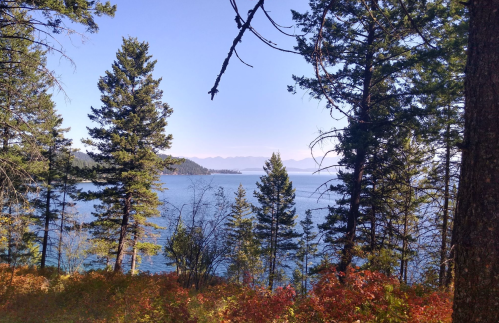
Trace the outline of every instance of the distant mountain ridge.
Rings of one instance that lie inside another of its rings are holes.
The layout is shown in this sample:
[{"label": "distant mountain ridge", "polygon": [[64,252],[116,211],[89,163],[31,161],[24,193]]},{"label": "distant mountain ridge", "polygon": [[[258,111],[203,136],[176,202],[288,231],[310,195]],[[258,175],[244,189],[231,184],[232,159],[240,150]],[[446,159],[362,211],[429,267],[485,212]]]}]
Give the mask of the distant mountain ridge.
[{"label": "distant mountain ridge", "polygon": [[[196,157],[189,157],[189,159],[204,167],[211,169],[223,169],[246,170],[256,170],[254,169],[262,170],[265,162],[270,157],[228,157],[227,158],[217,157],[200,158]],[[307,158],[300,160],[296,160],[292,159],[283,161],[284,166],[290,171],[303,171],[310,172],[317,171],[319,168],[317,162],[321,162],[321,158],[316,158],[316,161],[312,158]],[[339,156],[327,157],[322,162],[323,167],[329,166],[338,164]]]}]

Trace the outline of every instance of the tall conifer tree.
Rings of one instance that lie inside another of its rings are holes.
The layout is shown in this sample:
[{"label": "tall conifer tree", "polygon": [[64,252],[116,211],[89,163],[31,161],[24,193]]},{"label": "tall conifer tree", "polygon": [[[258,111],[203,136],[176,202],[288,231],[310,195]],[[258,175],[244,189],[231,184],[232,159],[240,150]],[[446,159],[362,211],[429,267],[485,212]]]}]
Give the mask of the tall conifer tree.
[{"label": "tall conifer tree", "polygon": [[[144,238],[147,232],[144,228],[153,226],[148,219],[159,215],[158,207],[160,203],[156,191],[163,189],[159,181],[159,176],[163,169],[171,167],[176,161],[170,157],[163,159],[157,155],[160,150],[167,149],[171,147],[172,135],[165,135],[166,118],[170,116],[173,110],[165,103],[161,102],[163,92],[159,89],[160,79],[153,79],[152,72],[156,64],[148,53],[149,45],[134,38],[124,38],[122,47],[118,51],[111,71],[106,71],[106,75],[99,80],[98,87],[102,94],[101,99],[103,106],[99,108],[93,108],[89,117],[91,121],[98,123],[97,127],[88,129],[91,138],[82,141],[95,149],[87,154],[101,166],[94,168],[98,176],[93,183],[102,189],[93,195],[107,202],[115,211],[119,209],[119,233],[114,270],[121,271],[124,255],[129,247],[134,254],[137,242]],[[134,240],[128,239],[133,228]]]},{"label": "tall conifer tree", "polygon": [[[341,238],[336,241],[341,244],[342,252],[339,264],[339,271],[345,271],[352,261],[358,239],[357,233],[362,215],[364,180],[368,161],[372,160],[380,141],[389,137],[400,128],[418,129],[424,112],[414,101],[420,90],[414,84],[414,73],[418,63],[436,54],[424,49],[429,40],[421,37],[421,31],[431,26],[437,26],[448,18],[438,16],[445,8],[443,1],[427,2],[401,1],[397,2],[367,1],[349,1],[345,2],[309,0],[311,11],[304,14],[293,13],[294,18],[306,34],[297,38],[298,42],[297,50],[311,63],[315,65],[316,77],[293,77],[300,87],[309,91],[313,97],[326,100],[333,116],[346,117],[349,125],[343,129],[334,128],[320,135],[316,143],[337,137],[338,143],[334,150],[342,157],[338,164],[344,167],[339,177],[345,183],[335,192],[346,193],[341,210],[336,209],[329,217],[339,223]],[[410,15],[414,12],[427,12],[427,15],[416,18]]]},{"label": "tall conifer tree", "polygon": [[[48,91],[52,84],[51,80],[43,72],[45,61],[45,53],[37,46],[33,45],[34,36],[32,28],[21,24],[6,24],[1,28],[0,47],[0,115],[0,249],[0,258],[4,259],[11,264],[32,262],[38,256],[35,243],[36,234],[30,230],[33,228],[32,210],[29,204],[29,197],[33,197],[40,187],[35,181],[36,175],[45,170],[47,165],[42,153],[40,142],[55,115],[54,104]],[[21,20],[30,18],[25,11],[16,9],[11,12],[13,18]]]},{"label": "tall conifer tree", "polygon": [[299,222],[303,232],[299,241],[298,242],[299,247],[296,253],[296,263],[297,267],[293,274],[293,279],[296,290],[303,296],[305,296],[308,290],[309,272],[312,261],[318,254],[318,244],[316,240],[318,234],[313,231],[314,224],[312,218],[312,214],[311,210],[306,210],[305,219]]},{"label": "tall conifer tree", "polygon": [[233,278],[237,282],[243,282],[246,275],[255,276],[259,268],[259,244],[254,234],[255,218],[251,214],[251,204],[246,201],[246,192],[241,183],[238,188],[236,196],[226,223],[227,229],[227,241],[229,253],[229,265],[228,270],[229,276]]},{"label": "tall conifer tree", "polygon": [[257,216],[258,223],[256,227],[257,236],[260,238],[264,255],[268,269],[268,286],[271,291],[277,276],[279,264],[284,260],[287,252],[298,249],[294,239],[300,236],[295,230],[296,207],[294,209],[295,190],[293,187],[279,154],[273,153],[271,158],[266,162],[263,168],[266,174],[260,178],[260,182],[256,183],[258,190],[253,193],[260,205],[254,208]]}]

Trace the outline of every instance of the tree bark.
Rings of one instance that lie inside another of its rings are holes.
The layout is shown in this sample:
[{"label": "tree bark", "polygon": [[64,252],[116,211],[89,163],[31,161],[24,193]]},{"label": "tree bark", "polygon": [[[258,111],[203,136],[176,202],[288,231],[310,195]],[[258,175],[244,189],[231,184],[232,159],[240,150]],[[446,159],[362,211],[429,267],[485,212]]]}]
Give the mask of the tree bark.
[{"label": "tree bark", "polygon": [[450,138],[450,124],[448,124],[446,131],[447,136],[446,141],[446,157],[445,164],[444,187],[444,201],[443,212],[442,227],[441,240],[440,261],[439,284],[440,288],[444,285],[446,280],[445,275],[446,275],[447,259],[447,248],[448,222],[449,206],[450,192],[449,188],[450,182]]},{"label": "tree bark", "polygon": [[66,197],[67,193],[67,187],[69,170],[71,166],[71,149],[69,149],[68,153],[68,157],[65,170],[64,184],[63,191],[63,195],[61,213],[60,225],[59,230],[58,253],[58,263],[57,268],[59,275],[60,273],[61,264],[62,256],[62,247],[63,233],[65,218]]},{"label": "tree bark", "polygon": [[115,265],[114,272],[122,272],[122,265],[125,248],[127,231],[128,229],[128,225],[131,208],[131,197],[132,199],[131,193],[127,193],[125,197],[124,206],[124,210],[121,227],[118,247]]},{"label": "tree bark", "polygon": [[46,264],[46,261],[48,249],[48,240],[50,220],[51,216],[50,211],[50,207],[52,188],[51,189],[52,179],[53,153],[53,147],[49,147],[49,159],[48,163],[49,169],[48,168],[47,187],[47,192],[45,204],[45,217],[44,234],[42,244],[42,251],[40,268],[44,268]]},{"label": "tree bark", "polygon": [[488,322],[499,322],[499,141],[499,0],[490,0],[486,1],[470,0],[469,5],[470,18],[468,48],[468,57],[465,81],[465,126],[461,174],[458,200],[459,204],[456,221],[456,266],[453,323]]},{"label": "tree bark", "polygon": [[131,268],[131,275],[135,275],[136,271],[137,250],[138,234],[136,230],[138,230],[137,226],[134,226],[135,231],[134,234],[133,244],[132,249]]}]

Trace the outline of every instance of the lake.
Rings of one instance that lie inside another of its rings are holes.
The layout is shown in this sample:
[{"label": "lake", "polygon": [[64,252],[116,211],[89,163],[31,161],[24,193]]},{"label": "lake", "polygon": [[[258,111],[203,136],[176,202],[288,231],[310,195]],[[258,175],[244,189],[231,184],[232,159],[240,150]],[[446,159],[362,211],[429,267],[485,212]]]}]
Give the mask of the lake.
[{"label": "lake", "polygon": [[[201,181],[208,183],[214,188],[223,187],[232,202],[239,184],[242,184],[246,191],[246,195],[248,202],[255,204],[257,202],[252,193],[257,189],[256,183],[264,173],[263,171],[257,172],[248,172],[238,175],[219,174],[215,175],[169,176],[161,176],[161,180],[167,190],[159,193],[160,200],[165,200],[174,205],[180,207],[184,204],[189,204],[192,198],[192,191],[188,188],[195,183]],[[334,196],[330,195],[323,195],[319,200],[320,194],[317,190],[324,183],[335,178],[336,174],[322,174],[298,173],[290,172],[289,177],[296,191],[295,205],[298,216],[296,230],[301,231],[299,221],[304,218],[306,209],[316,210],[313,213],[313,219],[315,224],[319,224],[323,222],[328,210],[319,210],[328,206],[334,204]],[[164,255],[160,255],[143,259],[138,270],[142,271],[159,272],[173,270],[166,265]],[[93,205],[99,201],[94,201],[90,202],[78,202],[76,208],[82,220],[89,221],[92,219],[91,213],[93,210]],[[94,189],[94,185],[90,183],[81,183],[77,185],[85,191]],[[167,220],[162,217],[153,220],[153,222],[161,226],[167,226]],[[166,232],[156,242],[163,245],[166,238]]]}]

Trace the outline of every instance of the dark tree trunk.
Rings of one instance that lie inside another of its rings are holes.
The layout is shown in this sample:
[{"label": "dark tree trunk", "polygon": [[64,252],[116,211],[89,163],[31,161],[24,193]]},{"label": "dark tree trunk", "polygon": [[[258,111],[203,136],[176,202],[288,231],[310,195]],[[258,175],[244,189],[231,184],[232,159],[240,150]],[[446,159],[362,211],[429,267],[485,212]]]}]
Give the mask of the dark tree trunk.
[{"label": "dark tree trunk", "polygon": [[[350,265],[353,257],[353,251],[355,244],[355,240],[357,224],[357,220],[359,216],[360,198],[362,187],[362,181],[366,160],[367,147],[365,135],[368,131],[367,123],[369,120],[369,111],[371,100],[371,95],[370,91],[373,72],[373,66],[374,50],[372,49],[375,38],[375,22],[370,22],[368,29],[367,45],[369,49],[367,50],[364,69],[363,90],[363,95],[359,113],[359,119],[355,122],[359,123],[355,127],[358,133],[354,134],[358,137],[354,168],[353,179],[350,203],[350,209],[348,215],[346,232],[344,240],[344,245],[340,262],[338,269],[341,272],[345,272]],[[371,0],[371,10],[376,10],[376,5],[375,0]]]},{"label": "dark tree trunk", "polygon": [[48,240],[50,220],[51,216],[50,212],[51,196],[52,190],[51,186],[52,182],[52,177],[53,155],[54,152],[52,146],[49,149],[49,162],[48,166],[49,166],[48,172],[47,183],[47,192],[45,204],[45,217],[44,234],[42,244],[42,249],[41,262],[40,267],[45,268],[48,249]]},{"label": "dark tree trunk", "polygon": [[[371,212],[370,223],[371,221],[370,228],[370,251],[373,256],[376,248],[376,198],[377,200],[376,191],[376,185],[377,181],[376,177],[373,176],[372,191],[372,199]],[[376,153],[373,160],[373,161],[376,166]]]},{"label": "dark tree trunk", "polygon": [[71,150],[69,150],[68,153],[68,157],[66,165],[65,172],[63,192],[62,206],[59,232],[58,253],[58,264],[57,268],[59,275],[60,273],[61,264],[62,256],[62,247],[63,233],[65,218],[66,197],[67,193],[67,187],[69,170],[71,166]]},{"label": "dark tree trunk", "polygon": [[131,193],[127,193],[125,197],[124,206],[124,210],[121,227],[118,247],[115,265],[114,272],[122,272],[122,265],[124,254],[126,242],[126,237],[128,229],[128,226],[131,208]]},{"label": "dark tree trunk", "polygon": [[453,323],[488,322],[499,322],[499,141],[499,0],[484,1],[472,0],[469,2],[470,20],[468,50],[468,57],[465,82],[465,126],[461,174],[458,201],[459,206],[455,221],[456,229],[456,266]]},{"label": "dark tree trunk", "polygon": [[[276,214],[275,227],[275,234],[274,241],[273,245],[274,245],[272,257],[272,262],[271,267],[272,265],[271,271],[271,275],[269,275],[269,290],[273,291],[273,288],[275,277],[276,264],[277,254],[277,250],[278,230],[278,214]],[[279,209],[279,207],[278,206],[277,209],[277,213]]]}]

